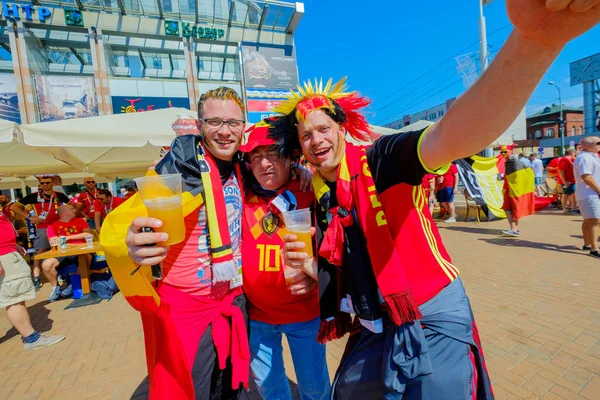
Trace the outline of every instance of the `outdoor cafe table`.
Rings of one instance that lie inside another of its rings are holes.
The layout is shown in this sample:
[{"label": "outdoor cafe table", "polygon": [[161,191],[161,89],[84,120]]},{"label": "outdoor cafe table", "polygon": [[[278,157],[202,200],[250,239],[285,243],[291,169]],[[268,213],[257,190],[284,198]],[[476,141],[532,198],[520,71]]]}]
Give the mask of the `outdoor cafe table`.
[{"label": "outdoor cafe table", "polygon": [[89,277],[90,273],[86,255],[102,251],[102,247],[99,242],[94,242],[92,246],[88,247],[86,243],[78,244],[68,244],[66,249],[51,250],[35,255],[33,260],[73,256],[78,256],[78,267],[81,280],[82,291],[85,296],[91,292]]}]

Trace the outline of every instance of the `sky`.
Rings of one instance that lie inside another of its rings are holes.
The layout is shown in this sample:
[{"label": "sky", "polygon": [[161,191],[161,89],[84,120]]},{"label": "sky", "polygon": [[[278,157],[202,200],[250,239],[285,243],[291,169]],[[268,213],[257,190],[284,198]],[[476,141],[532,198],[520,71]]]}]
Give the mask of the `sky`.
[{"label": "sky", "polygon": [[[349,87],[371,98],[373,102],[367,114],[370,123],[380,125],[395,121],[405,115],[444,103],[446,99],[458,96],[466,90],[461,75],[457,70],[456,56],[464,56],[466,66],[479,70],[478,0],[466,0],[454,1],[432,0],[421,2],[374,0],[367,1],[315,0],[304,0],[305,12],[295,33],[298,66],[301,81],[317,78],[337,80],[347,75]],[[558,91],[547,83],[552,80],[561,88],[563,103],[570,106],[582,106],[583,86],[569,87],[569,63],[600,52],[600,25],[590,31],[568,44],[543,78],[527,104],[527,115],[540,111],[547,105],[558,104]],[[511,32],[512,26],[507,16],[505,0],[496,0],[484,8],[487,26],[488,45],[492,57],[497,53]]]}]

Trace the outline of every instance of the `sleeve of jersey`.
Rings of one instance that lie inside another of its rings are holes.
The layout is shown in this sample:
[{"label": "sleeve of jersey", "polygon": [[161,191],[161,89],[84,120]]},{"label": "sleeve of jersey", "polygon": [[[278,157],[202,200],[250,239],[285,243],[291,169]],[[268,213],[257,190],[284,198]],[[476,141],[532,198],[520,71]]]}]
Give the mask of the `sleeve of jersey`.
[{"label": "sleeve of jersey", "polygon": [[392,135],[380,137],[368,150],[367,154],[370,168],[377,187],[380,193],[395,184],[404,183],[415,186],[422,184],[422,179],[426,173],[439,174],[445,173],[448,169],[449,165],[441,167],[434,171],[426,168],[422,162],[420,154],[420,146],[422,139],[429,128],[423,130],[404,132]]},{"label": "sleeve of jersey", "polygon": [[37,193],[33,193],[31,194],[26,196],[17,202],[20,204],[24,206],[36,203],[37,201]]},{"label": "sleeve of jersey", "polygon": [[57,196],[60,203],[67,204],[71,201],[68,197],[68,196],[63,193],[57,192]]}]

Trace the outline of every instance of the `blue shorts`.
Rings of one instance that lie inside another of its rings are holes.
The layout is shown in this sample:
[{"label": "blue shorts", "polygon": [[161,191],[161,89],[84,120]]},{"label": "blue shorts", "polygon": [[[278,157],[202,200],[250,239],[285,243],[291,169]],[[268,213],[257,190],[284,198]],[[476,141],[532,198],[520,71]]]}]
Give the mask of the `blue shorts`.
[{"label": "blue shorts", "polygon": [[542,177],[535,177],[535,185],[538,186],[542,184]]},{"label": "blue shorts", "polygon": [[563,185],[563,194],[568,195],[574,194],[575,192],[576,185],[574,184],[573,184],[569,186]]},{"label": "blue shorts", "polygon": [[453,202],[454,198],[454,187],[445,187],[447,188],[443,188],[438,191],[439,195],[439,202],[446,202],[450,203]]}]

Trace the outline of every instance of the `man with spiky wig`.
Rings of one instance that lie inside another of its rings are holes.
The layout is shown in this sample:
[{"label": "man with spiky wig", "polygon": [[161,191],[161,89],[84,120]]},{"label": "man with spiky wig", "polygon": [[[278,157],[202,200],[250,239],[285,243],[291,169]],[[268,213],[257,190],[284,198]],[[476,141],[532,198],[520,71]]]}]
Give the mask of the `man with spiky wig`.
[{"label": "man with spiky wig", "polygon": [[[321,298],[321,340],[335,339],[350,330],[351,335],[333,383],[331,399],[493,399],[493,394],[471,308],[456,267],[452,263],[428,210],[426,197],[420,183],[426,173],[444,173],[451,161],[478,153],[504,132],[522,109],[538,82],[566,43],[600,22],[600,1],[554,0],[507,0],[508,14],[516,28],[486,73],[452,107],[443,119],[425,130],[402,133],[381,138],[370,147],[356,146],[344,141],[347,134],[358,140],[368,139],[371,133],[365,118],[358,112],[370,102],[355,93],[346,93],[343,81],[335,85],[306,84],[274,110],[283,115],[272,136],[289,151],[300,149],[316,170],[313,184],[318,203],[317,218],[324,233],[318,254],[325,260],[319,267],[329,273],[327,280],[320,279],[320,292],[332,294]],[[283,258],[288,266],[303,268],[308,259],[303,243],[288,234]],[[357,315],[351,328],[346,311]],[[465,135],[465,126],[477,134]]]}]

